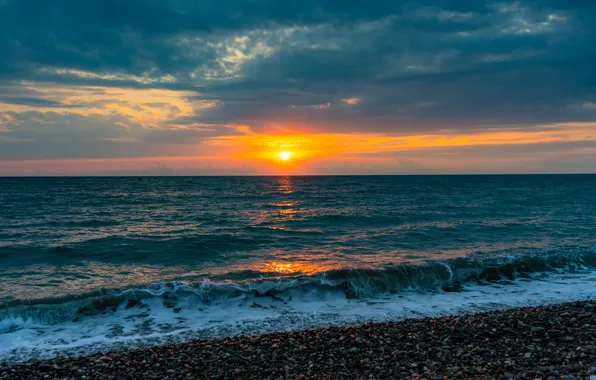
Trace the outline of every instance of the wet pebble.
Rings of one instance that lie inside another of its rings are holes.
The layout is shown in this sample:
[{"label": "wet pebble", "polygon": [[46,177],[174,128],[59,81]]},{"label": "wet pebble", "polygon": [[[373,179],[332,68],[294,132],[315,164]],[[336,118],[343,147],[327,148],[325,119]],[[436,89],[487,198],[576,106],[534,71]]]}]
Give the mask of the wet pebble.
[{"label": "wet pebble", "polygon": [[338,379],[342,378],[361,379],[536,379],[596,379],[596,325],[593,321],[594,300],[543,307],[513,309],[454,317],[415,319],[390,323],[369,323],[357,326],[349,326],[212,340],[206,340],[153,347],[149,349],[110,353],[86,357],[60,358],[48,361],[36,360],[21,364],[9,363],[0,364],[0,378],[19,379],[49,378],[70,379],[170,378],[191,379],[308,379],[315,378]]}]

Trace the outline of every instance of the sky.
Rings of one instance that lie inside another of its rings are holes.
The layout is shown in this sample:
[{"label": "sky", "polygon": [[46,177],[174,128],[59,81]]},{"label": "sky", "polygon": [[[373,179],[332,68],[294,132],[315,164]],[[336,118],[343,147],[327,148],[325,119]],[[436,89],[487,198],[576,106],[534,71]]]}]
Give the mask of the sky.
[{"label": "sky", "polygon": [[290,1],[268,0],[0,0],[0,175],[202,175],[575,173],[596,172],[596,2],[591,0],[529,0],[498,2],[479,0],[312,0]]}]

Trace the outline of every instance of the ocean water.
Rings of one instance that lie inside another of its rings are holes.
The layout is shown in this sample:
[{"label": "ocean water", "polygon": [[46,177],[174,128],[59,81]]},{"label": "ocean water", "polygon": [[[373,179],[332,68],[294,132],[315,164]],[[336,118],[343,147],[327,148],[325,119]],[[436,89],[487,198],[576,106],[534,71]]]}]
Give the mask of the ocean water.
[{"label": "ocean water", "polygon": [[512,176],[193,177],[67,178],[0,178],[0,362],[132,348],[191,339],[437,315],[594,298],[596,294],[596,175]]}]

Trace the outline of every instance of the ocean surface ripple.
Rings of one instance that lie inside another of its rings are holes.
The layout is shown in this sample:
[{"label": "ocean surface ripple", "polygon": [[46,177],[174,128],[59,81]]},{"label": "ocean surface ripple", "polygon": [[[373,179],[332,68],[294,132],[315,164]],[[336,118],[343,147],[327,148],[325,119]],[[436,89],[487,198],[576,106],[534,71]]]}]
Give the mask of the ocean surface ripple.
[{"label": "ocean surface ripple", "polygon": [[0,178],[0,362],[136,347],[188,339],[403,318],[592,298],[596,295],[596,204],[593,200],[596,175],[537,175],[533,176],[208,177],[50,178]]}]

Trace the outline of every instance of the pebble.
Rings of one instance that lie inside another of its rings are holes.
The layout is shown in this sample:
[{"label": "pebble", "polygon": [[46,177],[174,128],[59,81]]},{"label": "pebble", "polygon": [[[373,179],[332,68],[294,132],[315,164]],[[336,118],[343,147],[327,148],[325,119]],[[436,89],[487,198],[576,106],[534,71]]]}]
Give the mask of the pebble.
[{"label": "pebble", "polygon": [[[389,323],[368,323],[357,326],[345,326],[303,331],[283,332],[257,336],[244,336],[221,339],[204,340],[84,357],[58,358],[48,361],[37,360],[26,363],[0,363],[0,375],[14,379],[56,378],[65,379],[175,378],[244,379],[308,379],[313,378],[392,379],[470,379],[583,379],[596,380],[596,323],[585,324],[589,317],[580,317],[592,313],[596,302],[586,301],[543,307],[513,309],[453,317],[414,319]],[[500,326],[495,332],[493,326]]]}]

